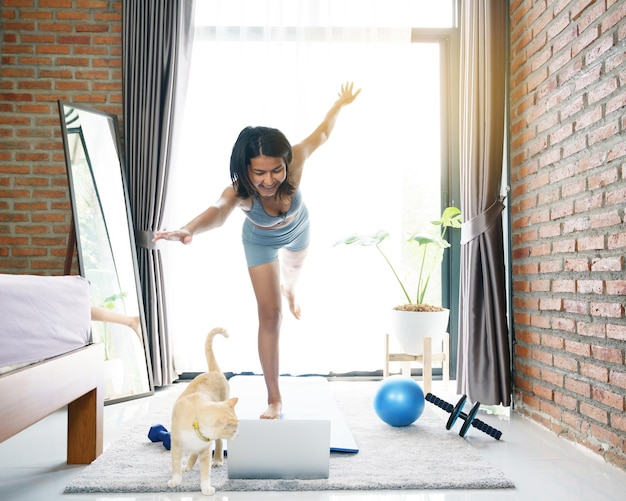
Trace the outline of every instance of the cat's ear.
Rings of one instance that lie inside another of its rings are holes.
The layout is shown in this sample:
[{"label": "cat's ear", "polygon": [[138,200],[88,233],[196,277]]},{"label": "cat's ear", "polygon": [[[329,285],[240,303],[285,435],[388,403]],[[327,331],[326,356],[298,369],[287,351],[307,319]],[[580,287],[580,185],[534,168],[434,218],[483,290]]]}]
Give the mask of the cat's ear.
[{"label": "cat's ear", "polygon": [[231,407],[232,408],[234,408],[238,401],[238,398],[236,397],[232,397],[234,398],[231,398],[226,401],[227,405]]}]

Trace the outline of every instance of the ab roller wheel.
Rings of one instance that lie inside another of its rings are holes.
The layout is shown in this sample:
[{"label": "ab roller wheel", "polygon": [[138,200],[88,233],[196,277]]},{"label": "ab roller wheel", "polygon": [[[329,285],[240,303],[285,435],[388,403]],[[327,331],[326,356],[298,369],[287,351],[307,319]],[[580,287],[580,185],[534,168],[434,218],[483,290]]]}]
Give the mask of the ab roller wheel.
[{"label": "ab roller wheel", "polygon": [[466,394],[461,397],[455,406],[442,400],[430,393],[425,396],[425,400],[437,406],[450,414],[449,418],[446,425],[446,429],[449,430],[453,427],[457,419],[461,418],[464,422],[459,433],[461,437],[465,436],[471,426],[485,433],[498,441],[503,433],[496,429],[476,418],[480,405],[479,401],[475,403],[468,414],[462,412],[466,401]]}]

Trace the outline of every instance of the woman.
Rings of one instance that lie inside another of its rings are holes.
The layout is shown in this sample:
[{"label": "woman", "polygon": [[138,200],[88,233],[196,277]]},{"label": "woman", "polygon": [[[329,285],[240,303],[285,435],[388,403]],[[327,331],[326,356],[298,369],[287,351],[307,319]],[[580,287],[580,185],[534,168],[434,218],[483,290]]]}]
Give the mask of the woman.
[{"label": "woman", "polygon": [[[268,393],[268,408],[260,417],[264,419],[279,419],[283,408],[279,385],[279,337],[282,315],[282,294],[287,300],[291,313],[299,320],[301,311],[295,297],[295,287],[306,255],[309,242],[309,218],[299,187],[305,162],[312,153],[328,139],[342,107],[353,102],[361,90],[353,91],[353,82],[342,85],[337,99],[319,126],[301,142],[292,146],[280,130],[264,127],[246,127],[240,134],[233,147],[230,164],[231,183],[215,203],[179,230],[156,232],[153,242],[162,239],[179,241],[189,245],[195,234],[222,226],[236,207],[242,209],[246,215],[242,231],[242,239],[249,272],[258,307],[258,351]],[[282,252],[280,265],[278,258],[278,249]]]}]

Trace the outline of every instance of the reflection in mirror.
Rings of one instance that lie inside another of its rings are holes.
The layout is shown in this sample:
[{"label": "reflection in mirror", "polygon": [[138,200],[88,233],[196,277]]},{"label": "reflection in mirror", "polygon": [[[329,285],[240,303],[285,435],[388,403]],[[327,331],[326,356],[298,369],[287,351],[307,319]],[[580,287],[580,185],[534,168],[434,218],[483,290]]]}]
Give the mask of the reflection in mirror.
[{"label": "reflection in mirror", "polygon": [[104,344],[105,360],[105,402],[124,400],[145,395],[153,391],[141,294],[138,276],[135,246],[118,138],[116,116],[59,101],[59,110],[61,119],[69,186],[72,204],[77,254],[80,273],[91,283],[92,325],[92,341]]}]

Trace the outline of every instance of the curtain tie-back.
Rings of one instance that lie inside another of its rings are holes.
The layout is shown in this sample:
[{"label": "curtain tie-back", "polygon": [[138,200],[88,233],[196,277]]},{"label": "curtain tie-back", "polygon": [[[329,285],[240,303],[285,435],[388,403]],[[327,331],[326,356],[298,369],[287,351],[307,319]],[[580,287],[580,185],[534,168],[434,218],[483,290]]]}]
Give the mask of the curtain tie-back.
[{"label": "curtain tie-back", "polygon": [[149,249],[157,249],[156,244],[152,240],[154,237],[154,231],[140,230],[135,230],[135,238],[136,246],[140,248]]},{"label": "curtain tie-back", "polygon": [[471,241],[489,229],[501,214],[505,207],[503,203],[504,198],[500,197],[489,207],[483,212],[463,223],[461,229],[461,237],[460,244],[464,245]]}]

